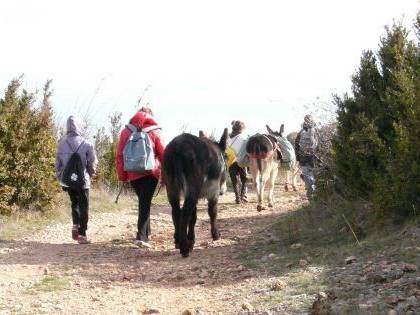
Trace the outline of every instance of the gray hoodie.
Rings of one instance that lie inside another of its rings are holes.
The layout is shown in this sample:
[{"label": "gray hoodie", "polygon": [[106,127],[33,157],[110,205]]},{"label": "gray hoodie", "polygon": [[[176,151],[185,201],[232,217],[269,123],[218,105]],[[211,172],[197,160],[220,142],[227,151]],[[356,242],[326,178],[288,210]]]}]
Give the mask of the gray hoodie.
[{"label": "gray hoodie", "polygon": [[85,169],[85,189],[90,189],[91,177],[96,173],[97,160],[95,151],[93,145],[81,136],[81,129],[75,117],[74,116],[70,116],[67,121],[67,129],[66,136],[62,139],[58,145],[56,159],[56,175],[62,186],[66,186],[62,182],[62,177],[64,169],[72,154],[79,148],[78,152],[81,158],[82,163]]}]

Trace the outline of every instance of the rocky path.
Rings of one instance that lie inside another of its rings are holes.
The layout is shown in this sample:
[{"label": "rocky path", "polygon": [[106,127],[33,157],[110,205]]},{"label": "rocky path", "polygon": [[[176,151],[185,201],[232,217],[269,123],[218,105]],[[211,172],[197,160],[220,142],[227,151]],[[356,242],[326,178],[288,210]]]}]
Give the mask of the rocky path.
[{"label": "rocky path", "polygon": [[[91,214],[88,234],[94,243],[87,245],[77,245],[70,239],[70,224],[55,224],[40,232],[15,241],[0,242],[0,314],[192,314],[231,314],[246,313],[250,311],[264,312],[250,302],[254,294],[270,294],[270,289],[279,279],[256,269],[246,269],[236,257],[253,242],[253,235],[260,233],[281,213],[293,210],[302,203],[301,194],[288,193],[283,195],[274,209],[257,213],[253,203],[240,207],[232,203],[232,194],[222,198],[219,207],[219,222],[223,239],[211,242],[207,212],[204,203],[200,205],[196,230],[197,237],[195,249],[189,258],[182,258],[174,248],[172,239],[173,229],[169,207],[154,205],[152,213],[152,250],[140,249],[132,243],[136,228],[137,212],[132,209],[124,209],[119,212]],[[280,304],[279,313],[289,313],[288,304]]]}]

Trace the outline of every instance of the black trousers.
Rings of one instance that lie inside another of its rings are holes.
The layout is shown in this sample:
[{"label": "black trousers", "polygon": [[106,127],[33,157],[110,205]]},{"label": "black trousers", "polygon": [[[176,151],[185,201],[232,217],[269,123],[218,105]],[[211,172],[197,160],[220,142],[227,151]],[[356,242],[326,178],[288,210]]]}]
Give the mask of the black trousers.
[{"label": "black trousers", "polygon": [[[237,162],[235,162],[230,166],[229,171],[230,176],[235,195],[235,196],[238,201],[241,197],[245,197],[246,193],[246,188],[247,176],[246,169],[239,166]],[[240,180],[240,185],[238,182],[238,176]]]},{"label": "black trousers", "polygon": [[148,242],[151,231],[150,224],[150,210],[154,192],[158,183],[158,181],[154,176],[150,175],[130,182],[138,197],[139,203],[138,229],[136,239],[143,241]]},{"label": "black trousers", "polygon": [[63,190],[68,192],[71,202],[72,215],[73,225],[79,225],[79,235],[86,236],[87,225],[88,223],[89,199],[89,189],[79,190],[72,190],[68,188],[63,188]]}]

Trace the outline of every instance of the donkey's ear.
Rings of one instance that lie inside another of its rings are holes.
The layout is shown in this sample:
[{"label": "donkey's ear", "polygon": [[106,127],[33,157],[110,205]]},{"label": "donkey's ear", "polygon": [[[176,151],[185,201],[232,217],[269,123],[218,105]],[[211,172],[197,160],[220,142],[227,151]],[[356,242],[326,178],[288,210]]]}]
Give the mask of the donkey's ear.
[{"label": "donkey's ear", "polygon": [[227,146],[228,130],[228,128],[225,128],[223,133],[219,142],[219,146],[222,151],[225,151]]},{"label": "donkey's ear", "polygon": [[282,137],[284,130],[284,124],[282,124],[280,128],[280,134]]},{"label": "donkey's ear", "polygon": [[275,132],[267,125],[266,124],[266,128],[270,135],[271,134],[275,134]]},{"label": "donkey's ear", "polygon": [[201,130],[199,130],[199,136],[200,138],[204,138],[205,136],[203,131]]}]

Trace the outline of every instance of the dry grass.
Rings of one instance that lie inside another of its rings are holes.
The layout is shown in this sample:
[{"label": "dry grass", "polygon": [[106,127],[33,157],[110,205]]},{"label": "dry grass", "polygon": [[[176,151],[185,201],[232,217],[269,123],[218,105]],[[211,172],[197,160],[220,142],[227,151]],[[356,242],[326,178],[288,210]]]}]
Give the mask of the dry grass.
[{"label": "dry grass", "polygon": [[[254,302],[263,304],[274,305],[282,301],[292,300],[294,296],[304,295],[301,300],[328,289],[330,270],[345,265],[344,258],[355,255],[360,261],[376,260],[377,257],[386,257],[385,259],[405,262],[420,265],[420,257],[417,250],[405,250],[413,246],[413,241],[404,235],[404,231],[417,227],[415,222],[407,222],[403,225],[394,225],[389,222],[379,222],[372,224],[374,218],[369,212],[368,208],[358,204],[341,202],[324,206],[316,205],[306,206],[281,216],[262,234],[255,236],[253,244],[237,258],[248,268],[256,268],[276,277],[287,278],[288,284],[286,289]],[[361,293],[361,288],[355,288],[347,292],[348,296],[338,296],[344,300],[356,297]],[[343,213],[347,217],[360,242],[359,246],[343,217]],[[299,260],[306,260],[315,272],[309,272],[308,268],[299,265]],[[275,259],[263,259],[271,253],[276,254]],[[297,248],[294,244],[301,246]]]},{"label": "dry grass", "polygon": [[39,292],[56,292],[61,291],[69,287],[71,282],[67,279],[63,277],[59,277],[54,275],[47,275],[42,278],[42,279],[35,283],[33,285],[26,289],[25,293],[28,294],[36,294]]},{"label": "dry grass", "polygon": [[[71,214],[69,198],[66,193],[62,192],[59,197],[56,207],[48,212],[35,212],[19,211],[9,216],[0,216],[0,240],[9,240],[16,239],[40,230],[50,224],[66,222],[71,220]],[[126,209],[132,204],[132,200],[126,196],[121,197],[118,204],[115,204],[115,196],[105,191],[92,189],[90,192],[90,211],[94,213],[120,211],[118,210]]]}]

